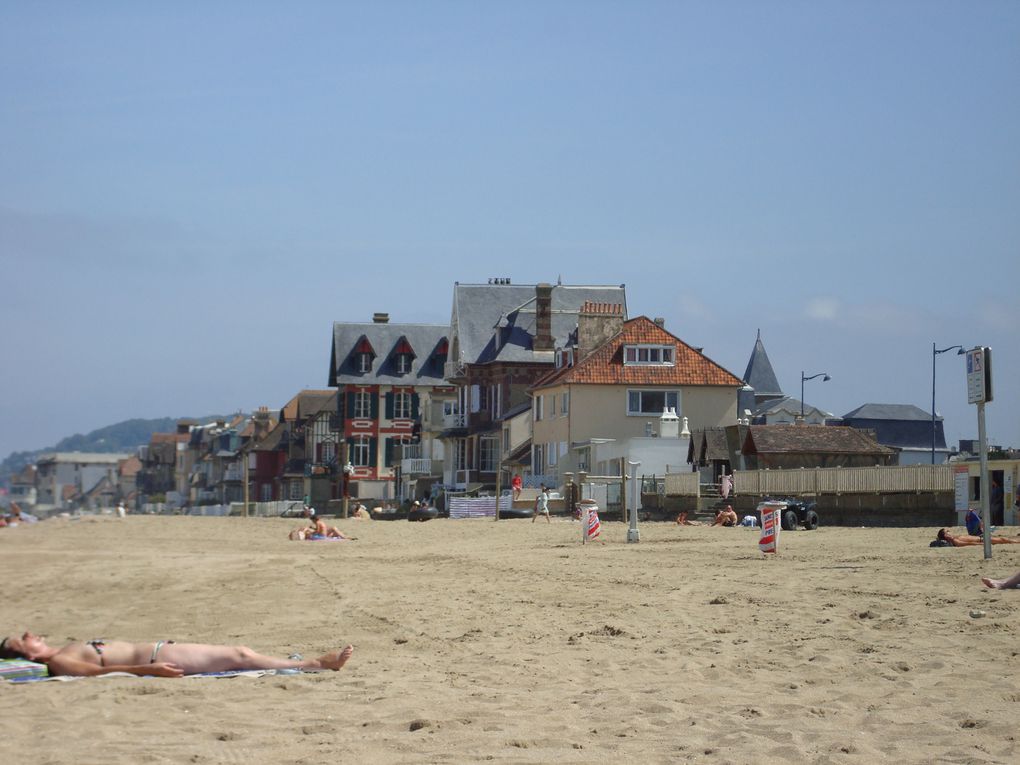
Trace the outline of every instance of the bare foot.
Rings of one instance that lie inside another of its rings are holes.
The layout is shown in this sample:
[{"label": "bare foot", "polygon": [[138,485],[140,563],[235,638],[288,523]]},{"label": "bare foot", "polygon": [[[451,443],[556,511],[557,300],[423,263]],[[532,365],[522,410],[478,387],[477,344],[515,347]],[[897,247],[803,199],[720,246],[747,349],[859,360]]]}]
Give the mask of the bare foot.
[{"label": "bare foot", "polygon": [[984,585],[989,588],[994,589],[1003,589],[1004,580],[995,580],[988,578],[982,578],[981,580]]},{"label": "bare foot", "polygon": [[351,645],[347,645],[343,650],[336,652],[332,652],[319,657],[318,661],[322,668],[336,671],[342,668],[351,657],[355,648]]}]

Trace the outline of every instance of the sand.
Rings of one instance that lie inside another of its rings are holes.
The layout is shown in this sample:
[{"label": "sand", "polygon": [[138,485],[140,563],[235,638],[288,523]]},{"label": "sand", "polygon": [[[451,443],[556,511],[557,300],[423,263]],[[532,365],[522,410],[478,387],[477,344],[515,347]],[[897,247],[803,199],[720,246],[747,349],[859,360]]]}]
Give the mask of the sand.
[{"label": "sand", "polygon": [[424,762],[571,763],[1018,763],[1020,591],[987,591],[979,584],[981,575],[1005,576],[1020,568],[1020,546],[996,547],[990,562],[980,549],[928,548],[934,529],[822,529],[784,533],[778,558],[757,553],[757,531],[645,523],[639,544],[627,544],[624,524],[604,523],[604,544],[580,546],[577,523],[466,520],[423,523],[339,521],[341,528],[360,538],[350,543],[289,542],[287,520],[131,516],[60,519],[0,531],[0,557],[6,571],[0,633],[31,628],[57,643],[70,638],[166,639],[245,644],[265,653],[314,655],[350,642],[357,649],[341,672],[230,679],[91,678],[62,683],[0,684],[5,763],[420,763]]}]

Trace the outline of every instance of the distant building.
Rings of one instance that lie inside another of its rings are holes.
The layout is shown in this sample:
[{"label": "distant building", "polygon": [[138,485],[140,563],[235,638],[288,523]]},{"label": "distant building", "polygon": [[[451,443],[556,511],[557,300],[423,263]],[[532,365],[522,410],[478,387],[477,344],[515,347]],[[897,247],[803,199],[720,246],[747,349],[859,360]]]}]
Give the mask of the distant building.
[{"label": "distant building", "polygon": [[115,488],[118,480],[118,466],[121,461],[130,458],[131,454],[60,452],[45,455],[36,461],[37,505],[61,509],[72,509],[76,498],[95,496],[94,491],[102,481]]},{"label": "distant building", "polygon": [[[869,403],[852,410],[835,423],[874,432],[877,442],[896,451],[899,465],[931,464],[933,423],[931,413],[909,404],[883,404]],[[934,451],[936,464],[943,464],[952,453],[946,446],[942,417],[936,417],[934,424]]]}]

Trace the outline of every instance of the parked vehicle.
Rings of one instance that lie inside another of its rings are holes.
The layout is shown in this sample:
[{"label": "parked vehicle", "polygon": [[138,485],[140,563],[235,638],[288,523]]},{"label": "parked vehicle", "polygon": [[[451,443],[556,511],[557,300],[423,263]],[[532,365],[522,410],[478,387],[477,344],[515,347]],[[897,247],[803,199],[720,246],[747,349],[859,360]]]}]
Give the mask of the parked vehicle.
[{"label": "parked vehicle", "polygon": [[757,511],[760,523],[762,511],[766,505],[770,507],[775,507],[779,510],[781,528],[788,531],[797,529],[798,526],[802,526],[807,530],[813,530],[818,527],[819,519],[815,502],[790,498],[776,499],[767,498],[757,506]]}]

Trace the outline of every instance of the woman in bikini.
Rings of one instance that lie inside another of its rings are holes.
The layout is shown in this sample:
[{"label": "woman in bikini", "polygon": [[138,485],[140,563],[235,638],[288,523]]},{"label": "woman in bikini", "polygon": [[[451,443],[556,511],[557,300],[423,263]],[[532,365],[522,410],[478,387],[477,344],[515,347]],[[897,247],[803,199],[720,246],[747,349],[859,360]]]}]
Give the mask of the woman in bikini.
[{"label": "woman in bikini", "polygon": [[316,659],[305,660],[279,659],[259,654],[247,647],[161,641],[143,643],[97,640],[82,642],[74,641],[60,648],[49,646],[42,637],[26,631],[20,637],[10,636],[0,641],[0,659],[20,658],[47,665],[52,675],[94,676],[115,672],[123,672],[141,676],[180,677],[184,675],[224,671],[273,669],[340,670],[354,653],[350,644],[341,650],[325,654]]},{"label": "woman in bikini", "polygon": [[[983,537],[969,534],[955,535],[951,534],[947,529],[943,528],[938,533],[936,539],[940,541],[944,541],[955,547],[972,546],[983,545]],[[1015,539],[998,536],[991,536],[990,539],[991,544],[1020,544],[1020,539]]]}]

